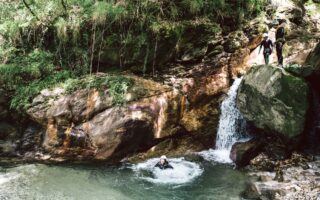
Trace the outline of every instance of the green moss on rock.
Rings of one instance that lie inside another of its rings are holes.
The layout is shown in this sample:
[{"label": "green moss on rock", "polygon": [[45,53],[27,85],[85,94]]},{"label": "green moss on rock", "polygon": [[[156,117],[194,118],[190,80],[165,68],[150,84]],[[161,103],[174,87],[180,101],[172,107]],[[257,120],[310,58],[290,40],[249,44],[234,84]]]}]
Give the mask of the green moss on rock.
[{"label": "green moss on rock", "polygon": [[254,66],[245,77],[238,91],[237,106],[247,119],[251,121],[259,128],[279,134],[287,138],[294,138],[303,132],[306,120],[306,116],[309,106],[308,100],[309,90],[308,84],[306,82],[303,78],[296,77],[289,74],[280,68],[269,66]]}]

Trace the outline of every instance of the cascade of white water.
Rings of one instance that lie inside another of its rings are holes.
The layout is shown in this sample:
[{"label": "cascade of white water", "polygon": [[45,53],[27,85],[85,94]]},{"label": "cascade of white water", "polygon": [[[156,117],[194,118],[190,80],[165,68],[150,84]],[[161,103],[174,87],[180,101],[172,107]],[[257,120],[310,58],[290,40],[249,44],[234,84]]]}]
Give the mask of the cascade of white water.
[{"label": "cascade of white water", "polygon": [[244,119],[242,115],[238,109],[237,110],[236,103],[237,91],[242,79],[243,78],[240,78],[235,80],[228,93],[228,95],[226,99],[222,102],[221,108],[221,112],[218,131],[217,136],[216,145],[216,149],[223,150],[223,149],[230,150],[231,150],[232,145],[242,137],[244,136],[245,132],[246,121]]},{"label": "cascade of white water", "polygon": [[238,109],[237,110],[236,103],[237,91],[243,78],[240,78],[235,80],[228,93],[226,99],[222,102],[221,107],[221,112],[216,142],[216,148],[206,151],[200,153],[204,158],[208,160],[212,160],[223,163],[228,163],[232,162],[229,157],[232,146],[234,143],[244,138],[245,138],[245,132],[246,122]]}]

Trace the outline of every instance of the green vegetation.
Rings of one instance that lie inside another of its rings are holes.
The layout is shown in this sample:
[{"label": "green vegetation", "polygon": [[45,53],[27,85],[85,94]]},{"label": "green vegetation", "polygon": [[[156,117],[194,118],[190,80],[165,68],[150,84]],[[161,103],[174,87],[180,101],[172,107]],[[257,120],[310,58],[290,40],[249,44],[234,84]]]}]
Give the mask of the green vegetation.
[{"label": "green vegetation", "polygon": [[[208,35],[214,35],[221,30],[220,26],[224,21],[233,22],[234,26],[241,23],[241,16],[254,16],[262,10],[266,0],[179,0],[175,1],[161,0],[95,0],[0,0],[0,85],[12,95],[11,107],[21,111],[25,110],[30,105],[30,100],[44,88],[59,84],[100,71],[105,71],[114,67],[122,69],[136,65],[144,73],[153,71],[160,66],[170,61],[170,57],[165,55],[177,48],[191,48],[184,44],[194,39],[186,35],[198,29]],[[117,105],[123,104],[122,96],[130,85],[130,81],[120,78],[111,79],[105,83],[110,89]]]},{"label": "green vegetation", "polygon": [[56,72],[56,73],[45,78],[40,80],[35,80],[31,82],[28,84],[19,86],[15,91],[14,95],[11,102],[11,108],[12,108],[22,113],[27,109],[28,109],[33,98],[42,90],[46,88],[51,88],[66,81],[67,80],[72,76],[69,71],[62,71],[60,72]]},{"label": "green vegetation", "polygon": [[92,88],[96,88],[96,89],[101,91],[107,89],[110,96],[112,97],[113,105],[118,106],[122,105],[126,103],[125,96],[130,88],[131,87],[133,86],[134,82],[133,80],[127,77],[121,75],[113,76],[115,75],[111,76],[88,76],[81,78],[68,79],[68,80],[64,82],[61,86],[66,90],[66,92],[70,93],[79,89]]}]

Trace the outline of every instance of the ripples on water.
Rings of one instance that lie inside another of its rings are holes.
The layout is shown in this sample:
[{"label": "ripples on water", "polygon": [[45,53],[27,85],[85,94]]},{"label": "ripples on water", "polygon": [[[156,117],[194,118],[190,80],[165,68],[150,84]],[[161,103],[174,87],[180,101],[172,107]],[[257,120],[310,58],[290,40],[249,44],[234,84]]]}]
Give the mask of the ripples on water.
[{"label": "ripples on water", "polygon": [[208,200],[239,199],[239,194],[242,190],[246,180],[246,176],[241,172],[234,170],[229,165],[213,165],[208,162],[195,162],[187,161],[181,158],[169,160],[175,169],[162,171],[153,167],[159,159],[152,159],[136,165],[131,165],[118,167],[112,166],[89,166],[71,165],[57,166],[38,164],[28,164],[8,167],[0,167],[0,200],[140,200],[144,199],[151,200]]}]

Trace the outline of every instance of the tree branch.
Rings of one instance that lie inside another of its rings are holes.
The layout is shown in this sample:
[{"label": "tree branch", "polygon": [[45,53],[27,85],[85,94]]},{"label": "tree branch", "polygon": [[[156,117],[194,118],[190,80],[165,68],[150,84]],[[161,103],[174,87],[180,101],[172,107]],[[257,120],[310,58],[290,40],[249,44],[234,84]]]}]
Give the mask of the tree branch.
[{"label": "tree branch", "polygon": [[65,3],[64,0],[61,0],[61,3],[65,11],[66,12],[67,12],[67,8]]},{"label": "tree branch", "polygon": [[41,20],[38,18],[38,17],[32,10],[25,0],[22,0],[24,4],[26,7],[35,18],[39,21]]}]

